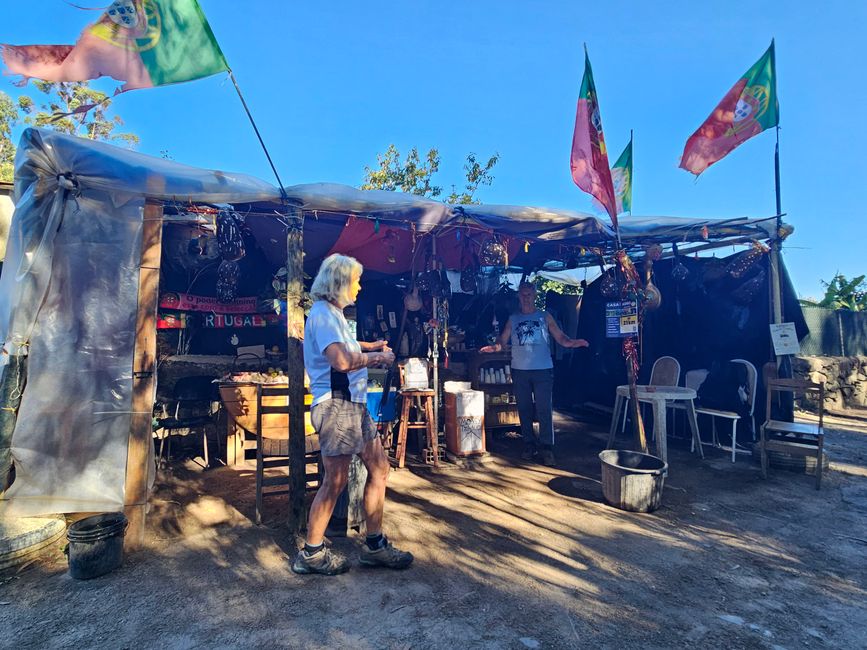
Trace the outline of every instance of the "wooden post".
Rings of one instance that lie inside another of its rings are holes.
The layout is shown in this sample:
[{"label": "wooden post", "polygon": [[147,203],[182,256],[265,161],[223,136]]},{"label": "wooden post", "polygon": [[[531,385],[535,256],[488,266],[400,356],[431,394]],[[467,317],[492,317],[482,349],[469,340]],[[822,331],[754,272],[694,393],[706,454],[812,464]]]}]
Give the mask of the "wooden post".
[{"label": "wooden post", "polygon": [[160,205],[148,203],[144,207],[135,345],[133,359],[133,378],[132,409],[127,460],[125,488],[125,513],[129,521],[125,539],[125,549],[136,550],[143,547],[145,535],[145,516],[148,493],[149,464],[152,456],[150,448],[153,444],[151,423],[156,383],[156,323],[161,255],[162,209]]},{"label": "wooden post", "polygon": [[291,532],[299,532],[304,524],[304,507],[306,484],[304,406],[304,361],[303,356],[304,312],[301,302],[303,298],[303,217],[300,209],[294,209],[290,212],[289,227],[287,237],[287,305],[286,309],[287,325],[287,366],[289,419],[289,507],[287,524]]}]

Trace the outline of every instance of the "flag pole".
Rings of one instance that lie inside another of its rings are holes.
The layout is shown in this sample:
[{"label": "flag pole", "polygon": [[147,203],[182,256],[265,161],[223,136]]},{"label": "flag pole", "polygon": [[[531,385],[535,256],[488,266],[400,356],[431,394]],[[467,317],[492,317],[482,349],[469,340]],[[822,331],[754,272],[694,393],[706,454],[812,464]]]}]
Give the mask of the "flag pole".
[{"label": "flag pole", "polygon": [[632,204],[632,197],[631,192],[633,185],[633,179],[632,175],[634,163],[634,154],[633,129],[630,129],[630,167],[629,171],[630,193],[630,205],[629,214],[631,218],[632,212],[631,208]]},{"label": "flag pole", "polygon": [[776,127],[777,138],[775,149],[775,185],[776,207],[775,233],[771,240],[772,289],[773,323],[777,324],[782,322],[781,277],[780,254],[781,242],[780,238],[781,218],[780,166],[779,159],[779,126]]},{"label": "flag pole", "polygon": [[285,203],[289,200],[286,192],[273,161],[256,124],[245,100],[232,70],[228,68],[228,73],[256,135],[264,152],[277,181],[280,190],[281,198]]}]

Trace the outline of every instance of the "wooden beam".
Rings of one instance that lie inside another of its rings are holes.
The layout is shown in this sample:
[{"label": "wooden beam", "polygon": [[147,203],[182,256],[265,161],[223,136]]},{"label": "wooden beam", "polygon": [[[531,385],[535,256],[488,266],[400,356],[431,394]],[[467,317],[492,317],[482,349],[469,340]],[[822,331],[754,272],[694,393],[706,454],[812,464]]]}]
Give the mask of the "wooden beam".
[{"label": "wooden beam", "polygon": [[125,484],[125,513],[129,521],[124,547],[131,551],[143,548],[145,535],[145,515],[148,496],[148,484],[149,466],[152,461],[152,414],[156,382],[156,324],[161,254],[162,219],[163,211],[161,205],[147,203],[144,208],[135,346],[133,358],[133,369],[132,415],[130,427]]},{"label": "wooden beam", "polygon": [[303,357],[304,313],[302,302],[304,289],[303,278],[303,221],[301,209],[290,212],[287,239],[287,309],[287,376],[289,392],[288,400],[289,412],[289,506],[287,524],[291,532],[299,532],[304,524],[304,503],[306,487],[304,406],[304,361]]}]

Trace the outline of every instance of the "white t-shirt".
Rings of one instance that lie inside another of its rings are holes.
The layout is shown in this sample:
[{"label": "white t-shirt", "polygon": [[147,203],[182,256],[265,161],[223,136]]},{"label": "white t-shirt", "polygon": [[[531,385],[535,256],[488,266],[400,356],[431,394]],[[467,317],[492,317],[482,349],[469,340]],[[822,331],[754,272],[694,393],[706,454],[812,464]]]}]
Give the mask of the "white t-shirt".
[{"label": "white t-shirt", "polygon": [[[343,377],[347,379],[351,402],[366,403],[368,371],[364,368],[346,373],[340,373],[333,370],[324,353],[325,349],[333,343],[343,343],[350,352],[361,352],[360,346],[352,334],[348,324],[341,310],[329,302],[320,300],[313,303],[305,324],[303,349],[305,369],[309,378],[311,391],[314,405],[332,398],[332,380],[336,379],[339,383],[343,383]],[[334,386],[335,391],[340,387]]]}]

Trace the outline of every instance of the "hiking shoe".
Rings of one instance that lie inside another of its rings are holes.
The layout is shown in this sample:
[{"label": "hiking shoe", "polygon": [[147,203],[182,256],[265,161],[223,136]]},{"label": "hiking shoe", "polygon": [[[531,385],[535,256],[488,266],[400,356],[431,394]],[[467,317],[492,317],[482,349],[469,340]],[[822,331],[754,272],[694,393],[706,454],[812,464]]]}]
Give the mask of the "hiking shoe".
[{"label": "hiking shoe", "polygon": [[532,461],[535,455],[536,451],[533,447],[526,447],[522,452],[520,458],[526,461]]},{"label": "hiking shoe", "polygon": [[541,453],[541,458],[543,466],[552,467],[556,466],[556,462],[552,449],[543,449]]},{"label": "hiking shoe", "polygon": [[361,548],[359,560],[360,564],[370,567],[381,566],[394,569],[404,569],[410,566],[414,559],[412,554],[395,548],[390,542],[386,541],[385,545],[378,549],[372,551],[365,543]]},{"label": "hiking shoe", "polygon": [[347,558],[333,551],[328,546],[323,546],[320,550],[309,556],[303,549],[299,551],[292,565],[292,571],[298,574],[311,574],[334,575],[340,574],[345,572],[350,568],[350,564]]}]

